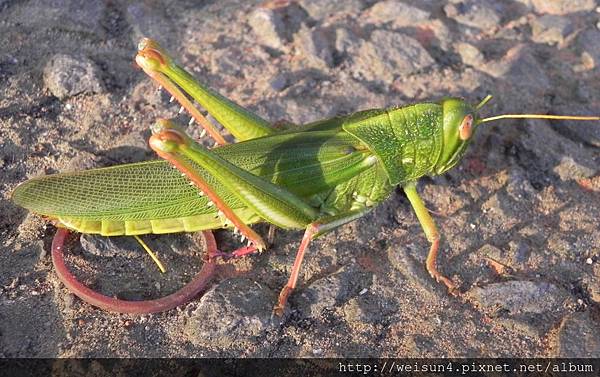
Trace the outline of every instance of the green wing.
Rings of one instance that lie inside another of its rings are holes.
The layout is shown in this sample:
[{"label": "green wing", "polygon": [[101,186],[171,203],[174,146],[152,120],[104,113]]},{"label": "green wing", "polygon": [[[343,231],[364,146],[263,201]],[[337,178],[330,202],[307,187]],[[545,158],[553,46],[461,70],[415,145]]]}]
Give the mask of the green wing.
[{"label": "green wing", "polygon": [[[18,204],[36,213],[57,219],[66,227],[85,233],[99,233],[103,235],[124,235],[155,233],[167,233],[219,228],[223,226],[220,219],[216,218],[216,209],[208,204],[207,198],[199,196],[197,188],[165,161],[159,160],[77,172],[57,174],[31,179],[18,186],[12,194],[12,199]],[[331,131],[317,131],[276,135],[217,148],[215,152],[233,163],[288,189],[305,198],[330,189],[357,172],[353,169],[366,157],[365,153],[354,148],[358,141],[348,134]],[[198,171],[243,221],[250,224],[261,220],[247,208],[211,176],[199,167]]]},{"label": "green wing", "polygon": [[[157,233],[168,233],[180,231],[193,231],[222,227],[221,221],[215,217],[215,207],[207,206],[208,198],[199,196],[197,188],[189,185],[189,181],[167,163],[159,160],[70,173],[58,174],[31,179],[16,188],[11,197],[16,203],[36,213],[59,219],[65,226],[81,232],[109,235]],[[233,209],[240,209],[240,215],[248,221],[252,221],[252,216],[233,195],[222,190],[223,197]],[[213,182],[215,186],[219,186],[218,182]]]}]

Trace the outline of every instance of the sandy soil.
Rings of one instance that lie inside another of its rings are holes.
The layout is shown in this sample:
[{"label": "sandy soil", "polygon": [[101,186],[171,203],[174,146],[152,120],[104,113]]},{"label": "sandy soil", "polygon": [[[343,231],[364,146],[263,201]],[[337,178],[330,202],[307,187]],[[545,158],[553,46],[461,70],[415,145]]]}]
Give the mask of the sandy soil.
[{"label": "sandy soil", "polygon": [[[520,1],[273,1],[262,5],[257,1],[8,1],[0,1],[0,268],[0,357],[65,357],[340,356],[493,356],[600,356],[600,175],[600,123],[508,121],[479,128],[474,143],[460,166],[444,176],[422,179],[418,187],[444,235],[440,269],[460,285],[463,298],[452,297],[429,277],[423,266],[428,245],[406,198],[399,189],[369,215],[316,241],[307,256],[298,287],[282,320],[271,322],[271,308],[288,275],[302,232],[279,232],[270,251],[222,267],[218,280],[204,296],[166,313],[140,316],[106,313],[79,300],[66,290],[53,271],[48,251],[55,228],[10,202],[10,193],[18,183],[38,175],[156,158],[146,144],[153,119],[176,116],[177,109],[133,63],[137,42],[143,35],[157,39],[189,70],[225,95],[272,121],[285,119],[299,124],[338,114],[456,96],[476,103],[489,92],[496,96],[483,115],[513,112],[600,114],[600,18],[595,1],[552,2]],[[199,268],[203,247],[199,235],[147,236],[170,271],[161,276],[151,261],[132,240],[83,236],[83,247],[75,245],[68,262],[85,283],[107,294],[133,299],[159,297],[176,290]],[[223,249],[236,246],[229,234],[216,232]]]}]

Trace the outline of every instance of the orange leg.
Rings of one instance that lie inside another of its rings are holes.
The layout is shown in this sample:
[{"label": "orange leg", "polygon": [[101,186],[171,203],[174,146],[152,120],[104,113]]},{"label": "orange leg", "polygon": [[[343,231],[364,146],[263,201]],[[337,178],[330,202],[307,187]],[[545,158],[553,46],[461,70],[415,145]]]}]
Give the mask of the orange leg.
[{"label": "orange leg", "polygon": [[216,264],[212,262],[213,257],[217,250],[214,237],[210,231],[203,231],[207,246],[208,257],[198,274],[186,285],[178,291],[169,295],[155,300],[133,301],[122,300],[107,296],[93,290],[81,283],[68,269],[64,260],[64,243],[70,231],[61,227],[57,232],[52,243],[52,261],[59,278],[71,292],[87,303],[105,310],[122,313],[141,314],[160,312],[165,311],[186,303],[205,290],[214,277],[216,270]]},{"label": "orange leg", "polygon": [[293,265],[291,274],[287,283],[281,291],[276,305],[273,310],[274,314],[278,316],[282,316],[288,298],[293,290],[296,286],[302,261],[308,246],[310,242],[319,230],[319,226],[311,224],[307,227],[299,248]]},{"label": "orange leg", "polygon": [[361,217],[371,210],[368,208],[359,208],[342,215],[328,217],[320,219],[312,223],[307,226],[302,240],[296,255],[291,274],[287,283],[281,291],[276,305],[273,310],[274,315],[280,316],[283,314],[287,300],[292,292],[296,287],[300,269],[305,253],[311,241],[315,238],[331,230]]},{"label": "orange leg", "polygon": [[436,260],[438,252],[440,240],[438,238],[432,242],[426,261],[426,268],[429,273],[438,283],[442,283],[447,287],[449,292],[453,295],[458,295],[458,290],[456,284],[446,277],[441,274],[437,269],[436,264]]},{"label": "orange leg", "polygon": [[226,253],[228,252],[224,252],[218,251],[216,252],[213,257],[220,257],[226,260],[239,258],[259,252],[259,250],[253,245],[249,245],[251,246],[245,246],[237,249],[232,252]]}]

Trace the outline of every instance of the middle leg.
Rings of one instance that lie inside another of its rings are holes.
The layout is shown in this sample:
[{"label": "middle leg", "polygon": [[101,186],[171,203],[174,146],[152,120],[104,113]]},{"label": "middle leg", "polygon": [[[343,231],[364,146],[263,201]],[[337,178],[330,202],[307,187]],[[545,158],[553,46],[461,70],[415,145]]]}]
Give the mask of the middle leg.
[{"label": "middle leg", "polygon": [[287,283],[281,291],[276,305],[273,310],[273,313],[278,316],[282,316],[285,306],[290,295],[296,287],[300,269],[304,256],[311,241],[319,236],[324,234],[338,227],[361,217],[370,211],[369,207],[352,210],[347,213],[340,215],[322,218],[308,225],[306,229],[302,240],[296,255],[290,276]]},{"label": "middle leg", "polygon": [[440,242],[440,236],[435,223],[424,204],[417,191],[415,182],[411,182],[404,186],[404,190],[409,200],[426,235],[427,240],[431,243],[430,250],[427,256],[426,263],[426,268],[429,273],[436,281],[445,285],[451,294],[456,295],[458,291],[456,284],[442,274],[437,270],[436,263]]}]

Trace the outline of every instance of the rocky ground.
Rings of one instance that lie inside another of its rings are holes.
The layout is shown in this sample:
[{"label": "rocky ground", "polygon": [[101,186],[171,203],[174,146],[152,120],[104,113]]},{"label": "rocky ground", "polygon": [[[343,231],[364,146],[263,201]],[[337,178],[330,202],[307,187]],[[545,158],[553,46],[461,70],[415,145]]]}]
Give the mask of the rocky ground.
[{"label": "rocky ground", "polygon": [[[452,297],[429,277],[423,266],[428,245],[406,198],[399,189],[371,214],[316,241],[308,252],[300,278],[300,287],[291,298],[288,311],[280,321],[271,321],[271,308],[288,275],[302,232],[279,232],[270,251],[221,268],[219,279],[204,296],[176,310],[141,317],[108,313],[89,306],[67,292],[54,273],[48,252],[54,228],[11,202],[10,193],[19,182],[38,175],[156,158],[146,145],[153,119],[176,116],[177,109],[133,63],[137,42],[143,35],[157,39],[186,67],[217,90],[268,119],[302,123],[354,111],[461,96],[475,104],[490,92],[496,96],[482,113],[522,112],[600,114],[600,4],[593,0],[443,1],[399,0],[202,1],[0,0],[0,321],[0,356],[68,357],[335,356],[585,356],[600,356],[600,174],[600,123],[509,121],[482,126],[461,165],[444,176],[423,179],[418,187],[444,235],[440,269],[460,285],[463,297]],[[202,247],[199,235],[146,237],[170,270],[163,276],[132,240],[82,236],[82,246],[75,246],[68,262],[84,282],[107,294],[135,299],[164,296],[178,288],[198,269]],[[236,246],[228,234],[216,234],[224,249]]]}]

